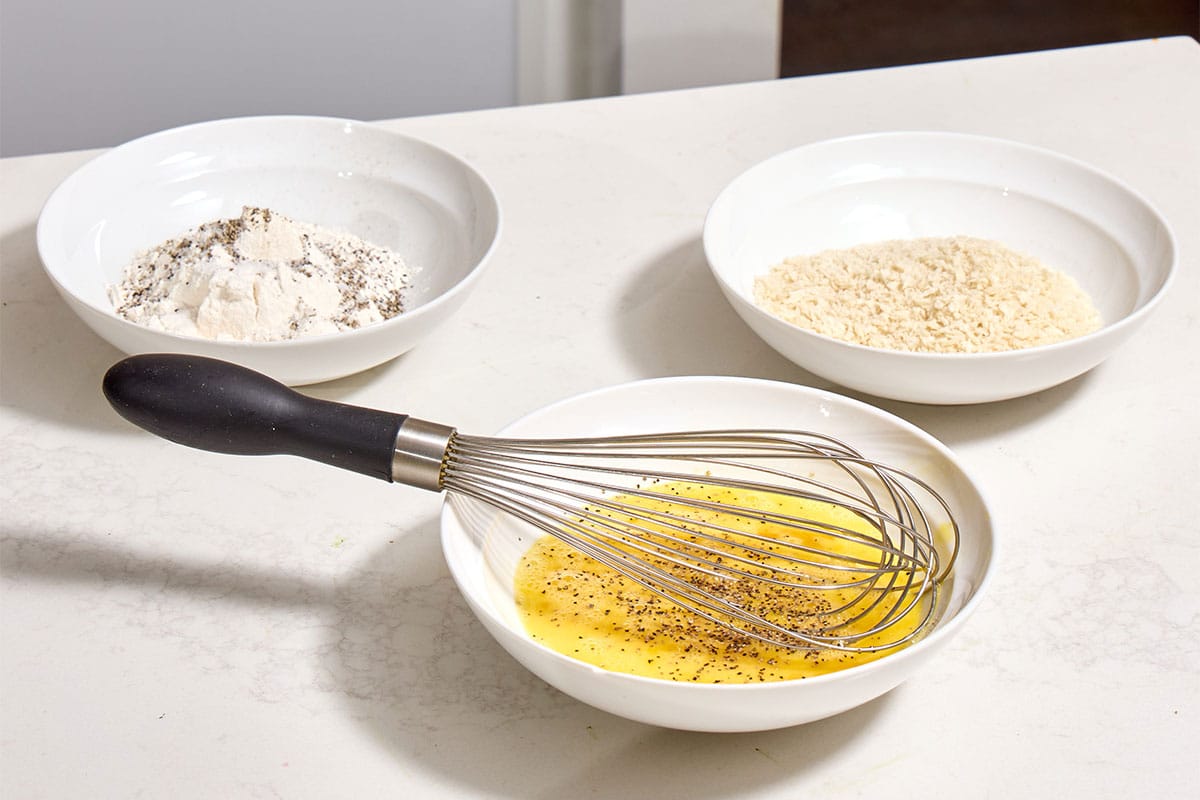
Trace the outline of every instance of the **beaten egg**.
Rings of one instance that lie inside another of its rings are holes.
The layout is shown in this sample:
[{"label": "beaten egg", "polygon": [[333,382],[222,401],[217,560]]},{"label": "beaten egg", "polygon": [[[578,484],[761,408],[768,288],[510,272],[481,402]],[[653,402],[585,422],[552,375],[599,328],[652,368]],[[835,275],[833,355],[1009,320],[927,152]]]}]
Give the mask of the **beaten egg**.
[{"label": "beaten egg", "polygon": [[[515,577],[515,601],[527,631],[533,639],[561,653],[607,670],[667,680],[709,683],[749,683],[797,679],[825,674],[884,657],[890,650],[867,652],[828,648],[797,649],[767,643],[689,611],[555,537],[543,536],[520,558]],[[681,481],[658,487],[656,492],[715,504],[701,507],[633,494],[617,496],[601,511],[619,525],[630,520],[612,509],[624,504],[685,518],[693,525],[716,525],[730,532],[724,537],[739,546],[747,542],[741,533],[805,545],[804,535],[754,515],[735,515],[719,508],[749,508],[806,518],[821,525],[852,530],[869,541],[879,535],[869,522],[846,508],[821,501]],[[840,588],[800,589],[747,579],[731,580],[699,576],[700,584],[776,622],[812,619],[811,625],[837,629],[847,636],[868,631],[882,620],[893,601],[874,607],[857,590]],[[914,633],[928,616],[928,599],[911,588],[900,601],[908,610],[893,621],[884,634],[874,634],[858,642],[859,646],[892,642]],[[806,542],[846,556],[869,558],[875,547],[815,534]],[[771,555],[755,557],[761,572],[778,567]]]}]

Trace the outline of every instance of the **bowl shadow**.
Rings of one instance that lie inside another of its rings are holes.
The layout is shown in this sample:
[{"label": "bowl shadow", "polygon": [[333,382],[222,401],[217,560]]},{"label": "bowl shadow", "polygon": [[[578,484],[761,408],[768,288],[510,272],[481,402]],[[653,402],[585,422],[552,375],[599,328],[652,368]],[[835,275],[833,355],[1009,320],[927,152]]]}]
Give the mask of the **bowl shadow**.
[{"label": "bowl shadow", "polygon": [[794,365],[755,335],[726,300],[708,268],[700,239],[689,238],[652,257],[620,291],[615,307],[610,311],[610,335],[645,378],[684,375],[738,375],[771,379],[827,388],[835,385]]},{"label": "bowl shadow", "polygon": [[764,342],[745,324],[725,298],[710,271],[699,237],[684,240],[652,257],[623,288],[612,316],[612,335],[644,378],[684,375],[732,375],[781,381],[827,390],[879,407],[924,429],[949,446],[963,445],[1025,427],[1071,403],[1090,384],[1094,370],[1060,385],[1029,396],[991,403],[950,406],[916,404],[882,398],[844,387],[798,367]]}]

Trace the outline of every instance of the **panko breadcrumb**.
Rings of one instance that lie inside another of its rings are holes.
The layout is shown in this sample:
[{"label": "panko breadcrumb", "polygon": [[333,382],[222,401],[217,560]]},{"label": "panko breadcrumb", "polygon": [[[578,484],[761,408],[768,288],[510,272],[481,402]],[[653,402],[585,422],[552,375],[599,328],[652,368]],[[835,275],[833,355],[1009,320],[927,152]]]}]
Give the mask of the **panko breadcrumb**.
[{"label": "panko breadcrumb", "polygon": [[1053,343],[1087,334],[1100,327],[1100,315],[1091,300],[1072,277],[994,241],[964,236],[895,240],[789,258],[755,280],[754,297],[757,305],[786,321],[833,338],[878,348],[933,353],[976,353],[1015,350]]}]

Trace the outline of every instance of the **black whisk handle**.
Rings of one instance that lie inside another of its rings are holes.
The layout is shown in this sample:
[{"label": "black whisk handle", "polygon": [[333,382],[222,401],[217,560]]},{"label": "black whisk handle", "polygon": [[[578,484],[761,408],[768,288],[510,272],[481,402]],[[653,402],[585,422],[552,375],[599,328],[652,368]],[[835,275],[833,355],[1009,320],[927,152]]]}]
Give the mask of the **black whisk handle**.
[{"label": "black whisk handle", "polygon": [[197,449],[239,455],[285,454],[298,456],[392,482],[392,463],[398,431],[407,416],[307,397],[258,372],[227,362],[195,355],[147,354],[128,357],[110,368],[103,379],[103,391],[110,404],[126,420],[162,438]]}]

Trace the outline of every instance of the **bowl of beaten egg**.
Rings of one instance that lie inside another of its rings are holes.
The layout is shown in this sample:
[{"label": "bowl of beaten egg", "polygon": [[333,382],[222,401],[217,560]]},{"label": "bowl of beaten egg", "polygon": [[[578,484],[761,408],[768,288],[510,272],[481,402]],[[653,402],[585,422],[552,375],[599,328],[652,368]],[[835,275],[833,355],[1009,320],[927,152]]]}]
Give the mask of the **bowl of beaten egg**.
[{"label": "bowl of beaten egg", "polygon": [[[504,649],[540,678],[582,702],[629,719],[675,729],[722,732],[766,730],[802,724],[852,709],[892,689],[945,649],[979,603],[993,566],[995,542],[992,518],[982,493],[949,449],[909,423],[869,405],[830,392],[779,382],[730,377],[683,377],[641,381],[603,389],[562,401],[520,419],[499,434],[508,437],[593,436],[707,429],[774,428],[817,431],[860,449],[864,456],[909,471],[933,485],[947,503],[960,530],[959,553],[938,601],[933,625],[914,642],[862,663],[826,668],[822,675],[788,667],[788,658],[804,661],[803,651],[775,652],[758,650],[739,678],[686,665],[690,641],[642,640],[627,625],[582,632],[578,655],[548,637],[526,603],[539,589],[528,584],[527,557],[549,540],[538,530],[474,500],[452,494],[441,513],[443,549],[452,574],[473,612]],[[640,670],[633,663],[644,655],[662,665],[679,661],[685,669]],[[650,647],[630,660],[620,649]]]},{"label": "bowl of beaten egg", "polygon": [[938,132],[875,133],[819,142],[782,153],[748,169],[725,188],[710,207],[703,234],[705,252],[719,287],[737,312],[764,341],[800,367],[843,386],[882,397],[930,404],[963,404],[1001,400],[1040,391],[1080,375],[1103,361],[1141,325],[1160,301],[1175,269],[1176,247],[1167,223],[1145,199],[1115,178],[1078,161],[1040,148],[988,137]]},{"label": "bowl of beaten egg", "polygon": [[500,212],[494,192],[481,174],[456,156],[433,145],[372,124],[324,117],[273,116],[229,119],[190,125],[145,136],[103,153],[72,174],[51,194],[39,218],[36,241],[46,272],[67,304],[99,335],[124,353],[162,352],[199,354],[238,363],[293,385],[329,380],[376,366],[411,349],[459,309],[481,277],[500,232]]}]

